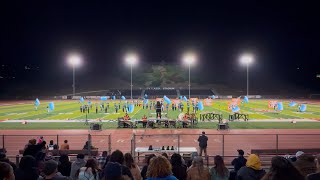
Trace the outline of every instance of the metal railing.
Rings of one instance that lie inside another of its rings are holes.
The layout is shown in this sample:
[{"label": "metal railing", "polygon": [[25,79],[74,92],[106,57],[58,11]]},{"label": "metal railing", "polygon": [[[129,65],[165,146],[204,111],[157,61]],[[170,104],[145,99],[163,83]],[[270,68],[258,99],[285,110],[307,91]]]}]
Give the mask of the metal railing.
[{"label": "metal railing", "polygon": [[[310,149],[320,149],[320,134],[238,134],[220,134],[206,134],[209,140],[207,150],[208,157],[206,160],[208,165],[212,165],[214,155],[222,155],[227,163],[232,159],[229,159],[237,154],[237,149],[242,149],[247,153],[251,153],[252,150],[267,150],[273,149],[275,153],[263,155],[261,156],[264,162],[269,162],[273,155],[282,155],[284,149],[293,149],[297,150]],[[113,147],[119,147],[116,141],[111,141],[111,135],[99,135],[87,134],[71,135],[53,134],[51,135],[0,135],[0,148],[6,148],[8,156],[14,157],[18,154],[20,149],[22,150],[28,142],[31,139],[43,136],[47,143],[51,140],[53,140],[55,144],[61,145],[64,140],[67,140],[71,150],[82,150],[86,141],[88,141],[97,148],[99,152],[104,151],[111,153]],[[127,139],[131,142],[125,146],[130,148],[132,155],[137,159],[136,147],[148,147],[151,145],[154,147],[170,146],[179,147],[196,147],[198,150],[198,140],[199,134],[136,134],[135,133],[128,135]],[[144,159],[145,155],[141,155],[139,159]],[[185,153],[184,155],[190,156],[190,153]],[[90,156],[91,149],[88,149]],[[145,154],[150,154],[153,152],[149,152]]]}]

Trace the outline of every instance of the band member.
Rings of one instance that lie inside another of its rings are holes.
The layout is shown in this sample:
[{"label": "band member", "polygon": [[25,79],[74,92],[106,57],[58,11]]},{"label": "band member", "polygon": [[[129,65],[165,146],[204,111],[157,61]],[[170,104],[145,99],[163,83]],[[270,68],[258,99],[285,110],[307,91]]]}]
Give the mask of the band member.
[{"label": "band member", "polygon": [[98,112],[98,106],[96,104],[96,115]]},{"label": "band member", "polygon": [[156,116],[158,119],[158,116],[161,120],[161,108],[162,106],[160,102],[158,101],[157,100],[156,107]]},{"label": "band member", "polygon": [[123,118],[125,122],[124,122],[124,128],[127,128],[129,126],[128,122],[125,121],[129,121],[130,119],[129,114],[128,116],[127,112]]},{"label": "band member", "polygon": [[142,118],[143,129],[144,128],[146,128],[147,122],[147,118],[145,114]]},{"label": "band member", "polygon": [[187,128],[189,121],[189,115],[187,112],[183,117],[183,128]]}]

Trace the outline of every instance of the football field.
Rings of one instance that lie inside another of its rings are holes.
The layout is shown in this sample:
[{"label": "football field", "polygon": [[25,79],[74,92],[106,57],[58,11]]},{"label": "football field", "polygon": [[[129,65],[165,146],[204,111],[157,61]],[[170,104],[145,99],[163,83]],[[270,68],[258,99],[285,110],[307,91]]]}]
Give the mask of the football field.
[{"label": "football field", "polygon": [[[100,108],[102,101],[91,101],[92,109],[90,108],[88,113],[80,112],[80,106],[88,103],[81,103],[75,100],[56,100],[48,101],[42,100],[36,111],[34,104],[34,101],[4,101],[0,103],[0,121],[5,122],[13,122],[16,120],[47,120],[58,123],[57,121],[61,120],[61,122],[70,121],[76,121],[83,122],[87,118],[90,120],[98,120],[113,121],[125,115],[125,109],[123,112],[123,106],[126,102],[117,100],[113,101],[103,101],[105,107],[109,104],[108,112]],[[312,101],[294,101],[298,104],[293,107],[289,107],[290,100],[276,100],[283,103],[283,111],[278,111],[268,107],[270,100],[250,100],[250,103],[240,103],[239,106],[240,110],[239,113],[249,114],[249,124],[251,120],[264,122],[264,120],[289,120],[293,119],[320,120],[320,102]],[[211,112],[218,113],[223,115],[223,119],[227,119],[232,112],[228,108],[228,103],[231,100],[226,100],[214,99],[211,106],[204,106],[203,110],[197,112],[198,119],[201,112]],[[142,100],[139,105],[135,106],[133,112],[128,115],[133,119],[140,119],[144,114],[150,118],[155,118],[156,115],[154,107],[149,105],[148,108],[142,106]],[[162,116],[171,119],[176,119],[181,112],[179,109],[173,110],[170,104],[167,111],[165,106]],[[298,111],[299,104],[306,104],[307,108],[305,112]],[[50,112],[47,111],[47,107],[50,102],[54,102],[54,110]],[[187,106],[186,102],[183,102],[184,106],[183,112],[187,113]],[[120,103],[120,108],[117,113],[115,106],[119,107]],[[5,124],[9,123],[1,123],[3,129]],[[99,111],[96,114],[96,105]],[[192,107],[190,104],[190,111],[192,111]],[[201,127],[206,125],[198,124]],[[38,124],[37,128],[41,128]],[[150,103],[153,100],[149,100]],[[115,125],[111,127],[116,127]]]}]

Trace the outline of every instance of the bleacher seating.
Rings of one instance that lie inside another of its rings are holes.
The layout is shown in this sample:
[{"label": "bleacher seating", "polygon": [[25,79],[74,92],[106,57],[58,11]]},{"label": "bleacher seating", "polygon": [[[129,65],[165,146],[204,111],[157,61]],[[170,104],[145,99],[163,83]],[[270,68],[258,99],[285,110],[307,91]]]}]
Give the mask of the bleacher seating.
[{"label": "bleacher seating", "polygon": [[[191,89],[191,95],[196,96],[208,96],[213,95],[213,92],[209,89]],[[180,94],[183,96],[187,96],[189,94],[189,90],[187,89],[180,89]]]},{"label": "bleacher seating", "polygon": [[173,97],[176,98],[177,96],[177,91],[174,89],[167,90],[165,89],[166,90],[160,89],[159,90],[147,89],[149,90],[145,90],[145,94],[147,94],[150,98],[163,97],[165,95],[169,97]]}]

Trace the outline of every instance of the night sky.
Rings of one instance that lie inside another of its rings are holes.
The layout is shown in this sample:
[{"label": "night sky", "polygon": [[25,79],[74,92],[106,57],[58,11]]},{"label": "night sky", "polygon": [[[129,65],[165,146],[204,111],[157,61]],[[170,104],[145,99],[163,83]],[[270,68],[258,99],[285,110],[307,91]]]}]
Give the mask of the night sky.
[{"label": "night sky", "polygon": [[315,91],[320,89],[320,79],[315,76],[320,73],[320,12],[316,5],[306,1],[294,2],[264,1],[212,1],[208,3],[197,1],[167,1],[133,1],[120,3],[116,1],[101,1],[97,3],[90,1],[83,2],[77,1],[13,1],[1,2],[1,51],[0,55],[1,63],[2,88],[18,86],[25,86],[30,83],[34,87],[43,87],[50,89],[65,87],[71,88],[72,78],[72,69],[66,65],[66,56],[72,52],[78,52],[84,57],[84,63],[77,71],[78,85],[85,89],[105,88],[112,87],[105,79],[117,77],[117,73],[127,70],[123,63],[123,57],[127,51],[136,51],[140,58],[140,63],[155,63],[163,61],[176,64],[181,63],[181,56],[186,51],[191,50],[197,53],[198,57],[197,65],[191,68],[193,72],[210,83],[214,83],[242,87],[246,77],[246,69],[238,63],[239,56],[243,53],[252,53],[255,57],[255,61],[250,68],[250,80],[253,88],[262,88],[282,85]]}]

